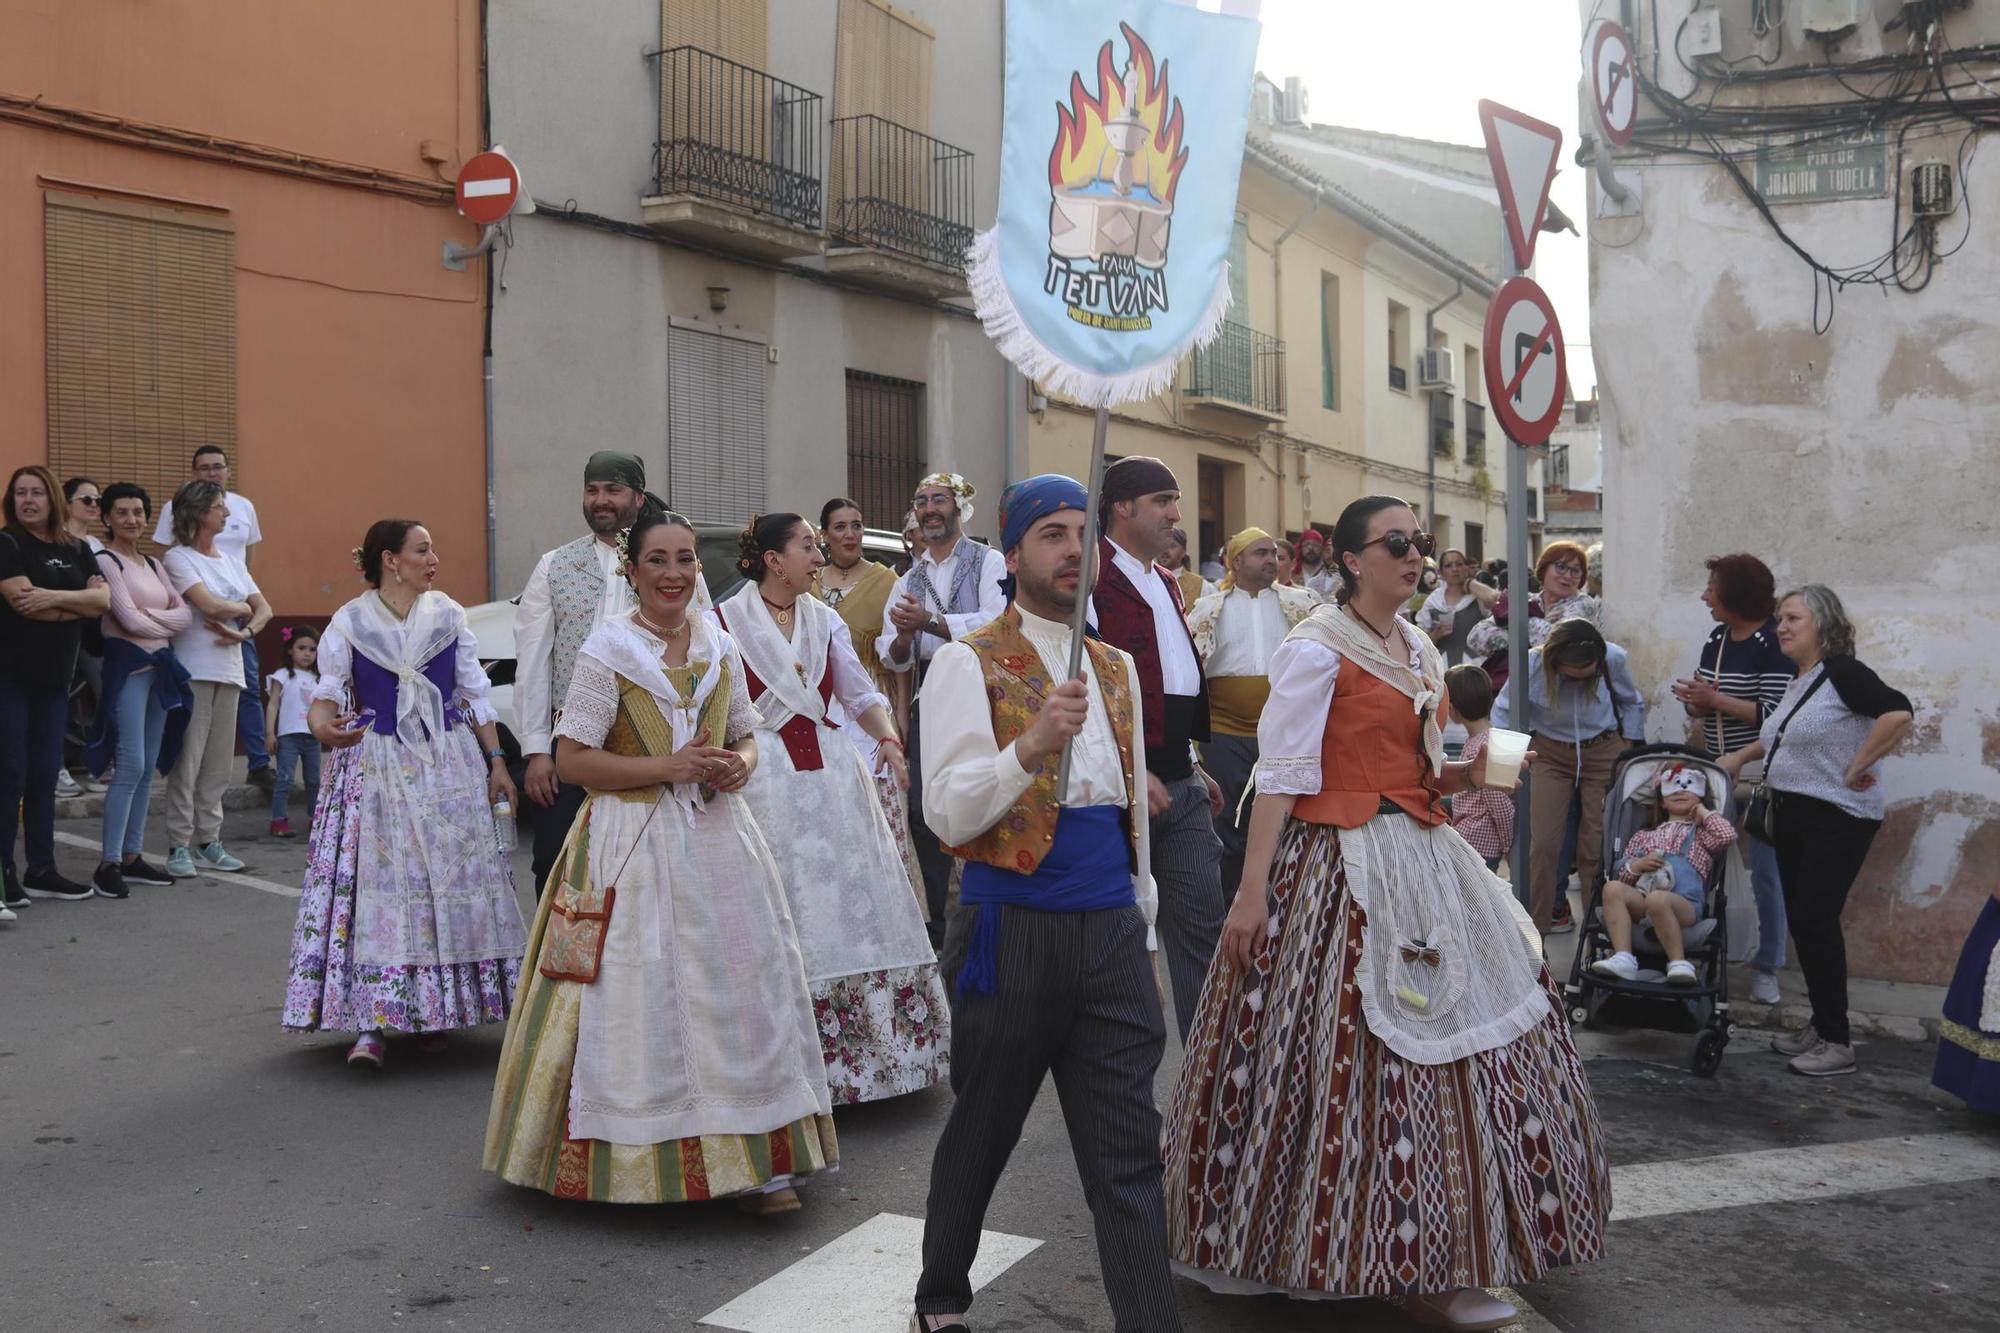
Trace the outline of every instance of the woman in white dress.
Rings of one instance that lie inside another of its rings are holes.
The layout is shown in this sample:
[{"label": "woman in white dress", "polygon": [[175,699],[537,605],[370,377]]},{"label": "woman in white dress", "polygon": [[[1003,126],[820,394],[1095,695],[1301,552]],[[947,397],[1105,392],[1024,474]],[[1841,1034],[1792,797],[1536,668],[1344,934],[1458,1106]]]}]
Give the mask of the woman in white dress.
[{"label": "woman in white dress", "polygon": [[903,752],[887,708],[856,655],[848,626],[837,612],[807,593],[823,561],[813,528],[798,514],[755,516],[740,535],[739,569],[748,581],[718,608],[718,616],[742,652],[750,693],[759,713],[759,764],[745,792],[780,866],[797,929],[834,1102],[858,1103],[919,1091],[948,1077],[948,1001],[920,911],[908,889],[903,863],[862,754],[838,729],[841,713],[856,720],[901,788],[908,787]]},{"label": "woman in white dress", "polygon": [[555,734],[558,774],[589,792],[559,856],[527,947],[529,977],[506,1036],[489,1119],[483,1165],[508,1181],[572,1199],[634,1203],[682,1202],[733,1196],[752,1213],[788,1212],[801,1206],[792,1181],[838,1163],[825,1070],[797,941],[777,867],[742,793],[759,761],[756,717],[735,643],[710,618],[690,609],[700,574],[694,530],[683,517],[648,507],[621,540],[638,605],[605,621],[583,644]]}]

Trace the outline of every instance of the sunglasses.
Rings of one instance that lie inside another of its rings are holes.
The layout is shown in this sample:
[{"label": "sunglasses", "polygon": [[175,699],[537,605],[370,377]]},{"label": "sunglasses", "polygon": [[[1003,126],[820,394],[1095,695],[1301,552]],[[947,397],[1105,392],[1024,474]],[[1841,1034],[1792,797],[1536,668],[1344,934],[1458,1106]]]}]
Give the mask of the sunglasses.
[{"label": "sunglasses", "polygon": [[96,496],[77,496],[70,503],[90,507],[98,507],[100,503],[100,498]]},{"label": "sunglasses", "polygon": [[1436,547],[1436,540],[1432,534],[1421,531],[1413,535],[1405,534],[1400,531],[1391,531],[1383,536],[1363,544],[1359,549],[1365,550],[1369,546],[1381,544],[1393,558],[1402,559],[1414,548],[1422,557],[1432,557]]}]

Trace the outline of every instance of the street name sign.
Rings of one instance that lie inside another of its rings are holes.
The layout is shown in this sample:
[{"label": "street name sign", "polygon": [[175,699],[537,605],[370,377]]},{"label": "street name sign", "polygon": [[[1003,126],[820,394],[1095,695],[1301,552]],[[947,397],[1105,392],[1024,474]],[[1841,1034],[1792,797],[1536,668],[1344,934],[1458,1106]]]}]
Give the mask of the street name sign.
[{"label": "street name sign", "polygon": [[1592,47],[1590,81],[1599,122],[1609,142],[1622,147],[1629,143],[1636,127],[1638,110],[1638,79],[1631,38],[1619,24],[1607,21],[1599,25]]},{"label": "street name sign", "polygon": [[1519,268],[1531,266],[1536,242],[1546,211],[1550,189],[1557,167],[1563,137],[1559,128],[1488,100],[1482,100],[1478,107],[1487,150],[1513,252]]},{"label": "street name sign", "polygon": [[1881,128],[1832,135],[1823,131],[1774,136],[1759,144],[1755,159],[1755,186],[1768,204],[1776,204],[1883,198],[1889,193],[1891,177],[1888,171],[1885,132]]},{"label": "street name sign", "polygon": [[1483,367],[1490,403],[1497,421],[1516,446],[1536,446],[1546,443],[1562,416],[1566,385],[1566,354],[1561,330],[1552,302],[1540,286],[1531,279],[1516,276],[1503,283],[1491,299],[1484,331]]},{"label": "street name sign", "polygon": [[497,223],[514,211],[521,195],[520,171],[503,151],[487,150],[468,159],[459,172],[456,183],[456,199],[459,210],[469,221],[482,226]]}]

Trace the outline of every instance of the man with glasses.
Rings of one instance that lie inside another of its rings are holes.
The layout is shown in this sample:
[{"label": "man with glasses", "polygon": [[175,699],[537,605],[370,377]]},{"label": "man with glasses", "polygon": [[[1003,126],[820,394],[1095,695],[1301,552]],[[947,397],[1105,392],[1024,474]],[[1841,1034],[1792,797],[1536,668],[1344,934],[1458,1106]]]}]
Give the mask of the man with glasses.
[{"label": "man with glasses", "polygon": [[[192,455],[190,479],[208,482],[222,489],[229,516],[214,542],[222,555],[239,557],[247,571],[251,562],[250,550],[261,542],[262,536],[256,509],[251,500],[230,490],[231,468],[226,450],[215,444],[203,444]],[[268,794],[275,788],[276,776],[265,742],[265,721],[261,666],[253,639],[241,645],[245,685],[237,696],[237,734],[245,754],[249,779]],[[162,505],[152,540],[163,549],[174,545],[172,500]]]},{"label": "man with glasses", "polygon": [[1220,870],[1222,848],[1212,821],[1222,810],[1221,788],[1200,768],[1193,745],[1210,741],[1210,705],[1200,657],[1187,624],[1178,580],[1157,565],[1180,521],[1179,490],[1174,474],[1156,457],[1126,457],[1106,468],[1100,502],[1101,536],[1089,617],[1105,641],[1134,657],[1141,685],[1153,874],[1159,893],[1159,931],[1168,963],[1179,1032],[1185,1042],[1203,982],[1220,935],[1225,906]]},{"label": "man with glasses", "polygon": [[1007,607],[1000,585],[1006,571],[1002,554],[962,533],[972,516],[974,487],[961,474],[938,472],[925,477],[916,488],[912,509],[918,525],[919,548],[909,570],[899,578],[886,603],[875,651],[883,666],[896,673],[915,673],[907,737],[910,784],[908,800],[909,824],[923,875],[933,941],[941,940],[952,861],[924,820],[921,743],[922,678],[937,650],[998,618]]}]

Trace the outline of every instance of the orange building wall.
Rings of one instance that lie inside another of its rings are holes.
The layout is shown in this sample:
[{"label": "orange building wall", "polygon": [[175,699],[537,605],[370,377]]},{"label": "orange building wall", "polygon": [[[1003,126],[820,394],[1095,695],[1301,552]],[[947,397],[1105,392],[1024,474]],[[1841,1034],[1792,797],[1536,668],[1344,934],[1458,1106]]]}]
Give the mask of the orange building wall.
[{"label": "orange building wall", "polygon": [[[478,232],[451,207],[0,120],[0,463],[46,459],[42,219],[44,191],[125,193],[222,208],[236,227],[237,411],[236,486],[257,504],[266,539],[253,558],[255,573],[279,615],[327,614],[359,587],[346,554],[375,517],[416,516],[433,530],[443,559],[440,586],[468,604],[486,599],[484,416],[481,374],[485,290],[481,260],[454,274],[439,263],[445,241],[474,242]],[[138,6],[90,0],[35,0],[0,14],[0,93],[435,179],[418,150],[427,138],[446,150],[445,177],[478,146],[478,0],[298,6],[248,2]]]}]

